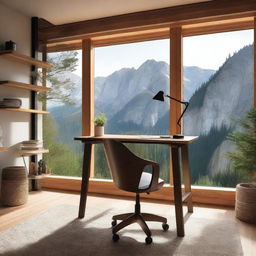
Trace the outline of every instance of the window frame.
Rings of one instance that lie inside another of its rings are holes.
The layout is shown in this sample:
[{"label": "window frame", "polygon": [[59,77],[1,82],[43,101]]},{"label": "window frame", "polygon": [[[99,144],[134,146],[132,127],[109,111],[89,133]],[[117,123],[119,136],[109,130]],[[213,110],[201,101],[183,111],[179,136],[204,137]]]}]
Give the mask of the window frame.
[{"label": "window frame", "polygon": [[[228,16],[220,21],[214,21],[200,22],[183,25],[174,26],[162,26],[152,29],[133,30],[125,33],[114,33],[110,35],[102,36],[96,36],[85,39],[81,39],[57,43],[50,43],[44,49],[48,52],[81,49],[83,50],[82,59],[83,66],[82,77],[82,119],[83,131],[82,135],[93,135],[92,122],[88,121],[93,119],[94,115],[94,98],[93,94],[94,88],[93,77],[94,48],[102,46],[161,39],[170,39],[171,48],[170,51],[170,63],[176,63],[176,67],[170,70],[171,74],[177,74],[179,78],[178,81],[170,81],[170,84],[175,85],[170,91],[173,97],[181,98],[183,89],[182,80],[182,71],[183,67],[182,60],[182,37],[201,35],[250,29],[254,29],[254,42],[256,38],[256,17],[246,16],[245,17],[233,19]],[[231,188],[207,187],[192,186],[193,198],[193,202],[212,204],[217,205],[234,206],[235,202],[235,189]],[[81,178],[55,176],[42,179],[42,186],[47,188],[80,191],[81,183]],[[89,184],[89,192],[119,196],[131,196],[115,188],[112,182],[108,180],[90,179]],[[146,198],[165,200],[172,201],[172,186],[167,185],[158,193],[154,193],[149,196],[147,194]],[[181,106],[174,111],[174,115],[170,113],[170,123],[175,124],[181,112]],[[254,65],[254,107],[256,107],[256,65]],[[170,126],[170,134],[179,132],[180,127],[176,126]],[[256,48],[254,43],[254,63],[256,62]],[[91,176],[93,176],[93,165],[91,171]],[[170,169],[170,179],[172,179],[172,174]]]}]

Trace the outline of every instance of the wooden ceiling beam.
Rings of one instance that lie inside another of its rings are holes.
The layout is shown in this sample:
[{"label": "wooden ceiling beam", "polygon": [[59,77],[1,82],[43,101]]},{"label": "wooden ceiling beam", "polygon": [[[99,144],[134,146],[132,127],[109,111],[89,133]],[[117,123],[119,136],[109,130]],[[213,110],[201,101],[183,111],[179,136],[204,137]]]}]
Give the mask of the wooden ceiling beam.
[{"label": "wooden ceiling beam", "polygon": [[[182,37],[201,35],[205,34],[225,32],[242,30],[253,29],[254,27],[254,17],[238,19],[225,20],[216,22],[210,22],[197,24],[187,25],[182,26]],[[93,47],[97,47],[113,45],[146,41],[153,40],[165,39],[169,38],[169,27],[163,27],[158,29],[150,30],[135,31],[127,33],[114,34],[107,36],[100,36],[91,38]],[[78,50],[82,48],[82,40],[74,40],[72,41],[68,41],[56,43],[52,43],[47,45],[47,52],[68,51],[74,50]]]},{"label": "wooden ceiling beam", "polygon": [[91,37],[127,31],[138,28],[152,28],[156,25],[183,25],[200,22],[206,22],[212,20],[220,20],[227,17],[234,18],[249,16],[254,16],[256,13],[256,0],[250,0],[236,1],[230,0],[216,0],[212,1],[179,6],[165,8],[147,11],[133,13],[103,18],[59,25],[39,28],[39,39],[45,43],[85,38],[91,38]]}]

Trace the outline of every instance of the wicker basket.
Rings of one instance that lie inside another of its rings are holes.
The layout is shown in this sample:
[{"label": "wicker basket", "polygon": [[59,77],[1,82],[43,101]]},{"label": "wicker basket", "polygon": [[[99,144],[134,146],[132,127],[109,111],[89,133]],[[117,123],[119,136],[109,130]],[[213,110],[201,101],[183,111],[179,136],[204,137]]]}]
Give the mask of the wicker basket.
[{"label": "wicker basket", "polygon": [[237,185],[236,190],[236,217],[241,220],[250,223],[255,223],[256,225],[256,184],[246,183],[242,183]]},{"label": "wicker basket", "polygon": [[1,197],[1,200],[3,205],[12,206],[16,206],[21,205],[27,202],[28,194],[28,181],[26,169],[22,166],[12,166],[14,167],[9,167],[3,168],[2,175]]}]

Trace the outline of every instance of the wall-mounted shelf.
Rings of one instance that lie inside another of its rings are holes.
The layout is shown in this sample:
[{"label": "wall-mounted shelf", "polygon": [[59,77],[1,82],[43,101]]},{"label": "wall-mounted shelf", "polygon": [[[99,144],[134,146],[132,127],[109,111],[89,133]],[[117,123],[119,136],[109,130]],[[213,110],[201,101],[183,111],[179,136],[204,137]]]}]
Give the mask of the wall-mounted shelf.
[{"label": "wall-mounted shelf", "polygon": [[48,174],[42,174],[38,175],[28,175],[28,179],[41,179],[51,176]]},{"label": "wall-mounted shelf", "polygon": [[10,149],[7,147],[0,147],[0,151],[8,151]]},{"label": "wall-mounted shelf", "polygon": [[0,108],[0,110],[12,111],[17,112],[25,112],[29,113],[42,114],[47,114],[50,112],[39,110],[31,109],[15,108]]},{"label": "wall-mounted shelf", "polygon": [[0,85],[5,86],[13,87],[18,88],[34,91],[41,92],[46,92],[50,90],[51,89],[43,86],[37,86],[30,84],[23,83],[19,82],[11,81],[0,81]]},{"label": "wall-mounted shelf", "polygon": [[39,149],[37,150],[18,150],[17,153],[22,156],[28,156],[40,154],[49,153],[49,150],[47,149]]},{"label": "wall-mounted shelf", "polygon": [[16,52],[11,50],[2,50],[4,51],[0,51],[0,57],[2,57],[13,61],[17,61],[23,63],[31,65],[34,65],[40,68],[48,68],[52,67],[52,64],[35,59],[22,54]]}]

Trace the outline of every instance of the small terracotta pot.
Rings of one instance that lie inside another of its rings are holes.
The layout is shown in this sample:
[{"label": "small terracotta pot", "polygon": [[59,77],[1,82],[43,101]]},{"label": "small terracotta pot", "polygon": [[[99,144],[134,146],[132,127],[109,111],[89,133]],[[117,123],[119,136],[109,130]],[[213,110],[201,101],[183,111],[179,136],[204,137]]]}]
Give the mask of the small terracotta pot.
[{"label": "small terracotta pot", "polygon": [[241,220],[249,223],[253,223],[256,224],[256,184],[250,183],[241,183],[236,186],[236,204],[235,209],[236,217]]},{"label": "small terracotta pot", "polygon": [[103,136],[104,134],[104,126],[95,126],[95,136]]}]

